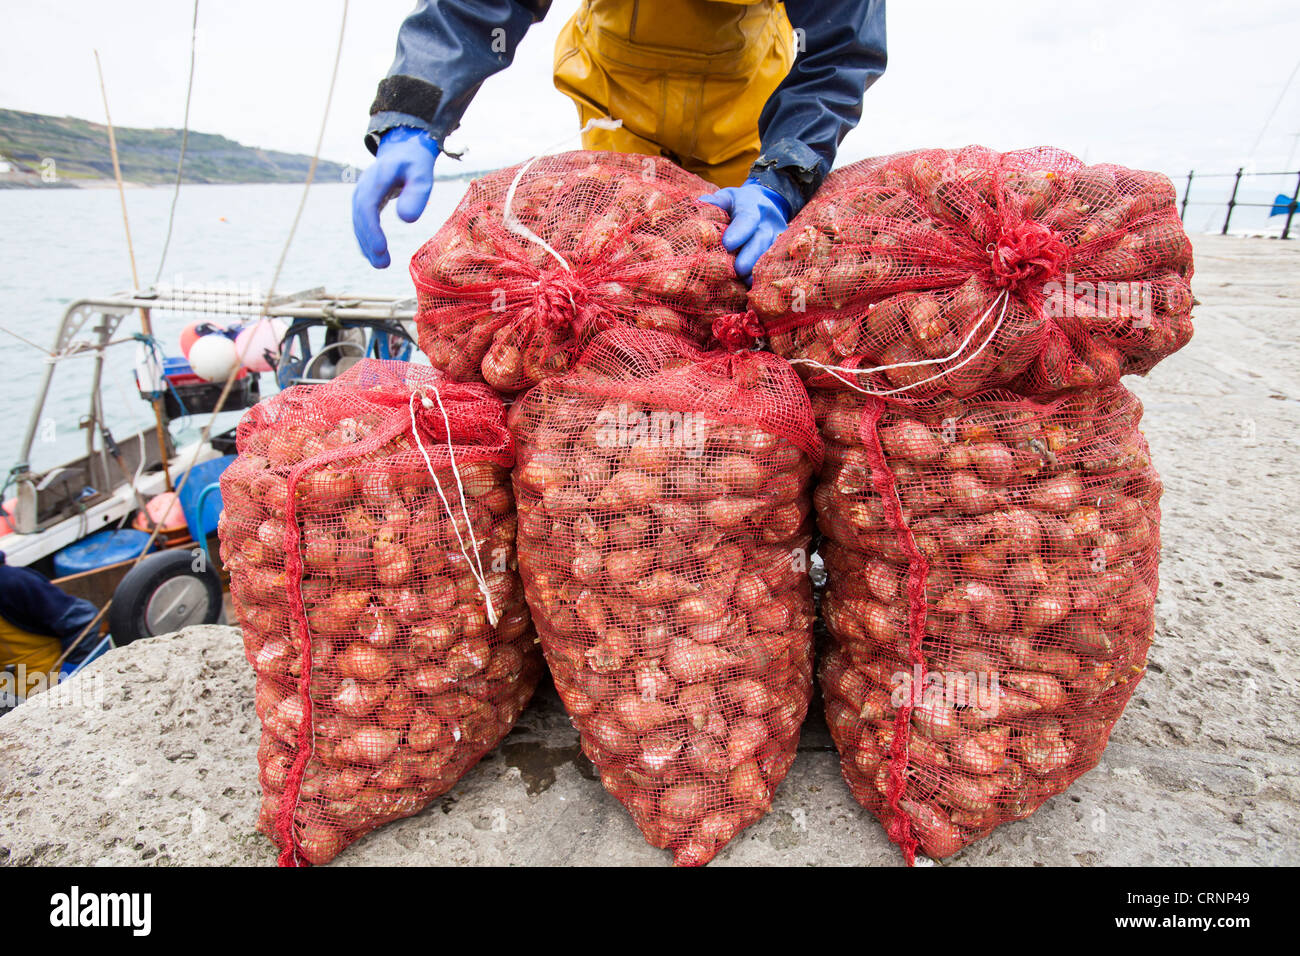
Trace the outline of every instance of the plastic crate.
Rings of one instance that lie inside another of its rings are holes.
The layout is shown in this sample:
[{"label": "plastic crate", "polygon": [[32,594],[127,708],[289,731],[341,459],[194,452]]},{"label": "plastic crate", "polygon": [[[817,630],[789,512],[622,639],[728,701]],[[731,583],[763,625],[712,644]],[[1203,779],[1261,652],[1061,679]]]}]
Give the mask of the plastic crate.
[{"label": "plastic crate", "polygon": [[[188,362],[184,358],[170,357],[164,360],[164,375],[168,385],[163,397],[165,410],[168,417],[173,419],[200,413],[212,413],[224,387],[224,382],[207,382],[194,373]],[[246,369],[241,369],[222,410],[239,410],[253,407],[260,399],[258,376],[249,374]]]}]

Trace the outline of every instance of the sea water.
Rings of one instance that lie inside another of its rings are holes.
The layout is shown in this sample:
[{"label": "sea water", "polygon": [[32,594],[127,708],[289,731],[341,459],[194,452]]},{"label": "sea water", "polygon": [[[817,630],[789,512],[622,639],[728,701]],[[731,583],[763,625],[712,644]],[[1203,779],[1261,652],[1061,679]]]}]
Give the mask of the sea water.
[{"label": "sea water", "polygon": [[[112,188],[0,191],[0,325],[49,350],[64,311],[77,299],[110,295],[131,289],[131,273],[118,192]],[[165,283],[244,288],[263,294],[267,290],[302,194],[302,185],[183,185],[177,204],[173,237],[160,280]],[[399,222],[389,207],[383,218],[393,264],[386,270],[374,270],[360,254],[352,232],[349,183],[314,185],[276,288],[277,295],[322,286],[331,294],[414,295],[407,265],[413,252],[445,221],[468,187],[464,181],[439,181],[423,218],[413,225]],[[31,457],[32,469],[41,470],[84,454],[92,359],[82,356],[59,363]],[[45,365],[43,353],[0,331],[0,475],[15,463]],[[171,187],[127,188],[126,202],[141,285],[148,287],[157,275],[172,197]],[[137,396],[133,375],[136,347],[133,343],[110,348],[104,375],[103,406],[112,433],[120,439],[152,423],[151,407]],[[154,333],[168,355],[180,355],[179,334],[188,320],[178,314],[154,313]],[[173,423],[173,435],[181,442],[196,435],[209,416]],[[139,331],[138,313],[122,319],[116,338]],[[275,390],[273,375],[262,375],[262,395]],[[229,428],[238,415],[221,416]]]}]

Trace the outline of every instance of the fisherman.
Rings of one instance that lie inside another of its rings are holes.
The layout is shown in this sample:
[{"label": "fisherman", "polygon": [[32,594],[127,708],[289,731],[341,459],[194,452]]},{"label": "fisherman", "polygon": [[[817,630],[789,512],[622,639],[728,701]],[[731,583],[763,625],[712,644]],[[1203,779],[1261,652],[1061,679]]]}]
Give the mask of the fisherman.
[{"label": "fisherman", "polygon": [[[577,104],[580,123],[604,116],[622,121],[617,129],[592,128],[583,134],[583,148],[664,156],[722,188],[705,198],[732,217],[723,240],[743,278],[825,179],[843,138],[860,120],[863,94],[886,67],[885,0],[654,0],[584,0],[557,40],[554,83]],[[423,212],[432,189],[434,160],[485,78],[508,66],[526,30],[545,16],[551,0],[421,0],[399,30],[396,58],[373,103],[366,143],[377,159],[359,180],[353,196],[353,227],[364,256],[377,268],[387,268],[391,260],[378,215],[389,198],[397,195],[396,212],[403,221],[414,222]]]},{"label": "fisherman", "polygon": [[[32,568],[7,566],[4,552],[0,551],[0,672],[8,671],[12,676],[3,683],[15,686],[20,700],[37,688],[43,689],[57,682],[58,673],[56,667],[60,655],[71,645],[97,614],[95,606],[88,601],[69,595]],[[78,664],[98,642],[86,639],[74,649],[65,666]]]}]

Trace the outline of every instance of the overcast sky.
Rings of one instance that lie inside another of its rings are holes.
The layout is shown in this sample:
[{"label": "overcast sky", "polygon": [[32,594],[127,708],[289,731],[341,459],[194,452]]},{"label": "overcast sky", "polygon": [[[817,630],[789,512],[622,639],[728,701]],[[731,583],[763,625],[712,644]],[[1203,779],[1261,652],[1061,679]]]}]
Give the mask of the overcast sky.
[{"label": "overcast sky", "polygon": [[[999,149],[1052,143],[1092,161],[1110,161],[1183,175],[1187,168],[1226,170],[1253,161],[1256,169],[1295,168],[1300,156],[1300,77],[1292,84],[1253,156],[1251,149],[1300,56],[1300,14],[1294,0],[1096,0],[1064,3],[1023,0],[892,0],[889,9],[890,70],[867,95],[863,120],[841,148],[840,162],[907,148],[982,143]],[[0,41],[0,106],[103,121],[91,50],[99,48],[116,124],[177,127],[182,123],[192,7],[189,0],[65,0],[57,4],[3,1],[3,37]],[[251,145],[310,153],[320,124],[343,0],[202,0],[191,126]],[[473,169],[513,163],[564,138],[576,126],[575,109],[549,82],[554,38],[577,0],[556,0],[550,15],[527,36],[511,69],[487,82],[448,147],[467,149],[465,163]],[[336,98],[329,118],[323,156],[362,165],[370,158],[360,144],[374,87],[390,65],[397,27],[412,5],[411,0],[354,0],[350,9]]]}]

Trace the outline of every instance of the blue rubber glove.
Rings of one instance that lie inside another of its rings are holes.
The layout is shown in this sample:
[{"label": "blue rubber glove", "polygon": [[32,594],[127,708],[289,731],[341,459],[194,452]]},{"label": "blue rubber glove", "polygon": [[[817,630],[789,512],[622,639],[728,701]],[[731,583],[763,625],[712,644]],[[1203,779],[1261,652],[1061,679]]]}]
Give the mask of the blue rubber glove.
[{"label": "blue rubber glove", "polygon": [[408,223],[417,220],[426,207],[432,189],[434,161],[438,153],[438,145],[429,133],[420,129],[398,126],[384,133],[379,144],[375,161],[359,179],[353,194],[352,211],[354,232],[363,254],[375,268],[386,268],[391,264],[386,238],[380,224],[380,212],[390,199],[397,195],[396,212],[400,219]]},{"label": "blue rubber glove", "polygon": [[712,194],[700,197],[702,201],[715,205],[731,215],[731,221],[723,235],[723,246],[735,255],[735,267],[737,275],[749,282],[755,264],[787,226],[790,211],[786,200],[774,191],[752,180],[747,180],[742,186],[724,188]]}]

